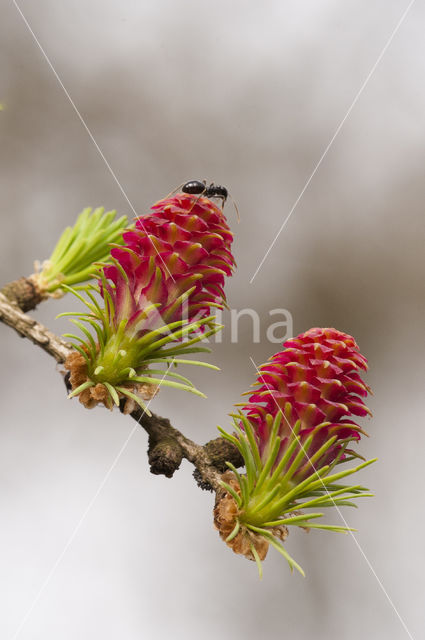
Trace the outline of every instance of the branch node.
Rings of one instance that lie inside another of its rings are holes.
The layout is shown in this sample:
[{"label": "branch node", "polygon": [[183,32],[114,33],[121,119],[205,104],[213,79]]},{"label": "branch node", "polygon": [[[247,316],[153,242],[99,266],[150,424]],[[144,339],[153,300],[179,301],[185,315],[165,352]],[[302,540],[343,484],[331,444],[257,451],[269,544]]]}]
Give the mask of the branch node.
[{"label": "branch node", "polygon": [[9,301],[15,304],[24,312],[32,310],[41,302],[45,299],[45,298],[31,278],[22,277],[5,285],[4,285],[0,291],[2,293],[7,297]]},{"label": "branch node", "polygon": [[225,472],[228,468],[226,464],[227,461],[232,463],[237,468],[243,466],[244,462],[241,454],[235,445],[221,437],[219,437],[206,443],[204,447],[212,463],[220,473]]}]

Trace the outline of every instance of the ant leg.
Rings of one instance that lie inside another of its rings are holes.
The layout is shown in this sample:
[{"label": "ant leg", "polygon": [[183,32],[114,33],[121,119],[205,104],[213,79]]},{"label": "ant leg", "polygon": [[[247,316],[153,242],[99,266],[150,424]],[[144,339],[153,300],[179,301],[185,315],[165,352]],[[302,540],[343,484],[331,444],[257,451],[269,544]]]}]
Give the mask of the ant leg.
[{"label": "ant leg", "polygon": [[183,187],[185,183],[181,183],[181,184],[171,191],[164,199],[166,199],[170,197],[176,193]]}]

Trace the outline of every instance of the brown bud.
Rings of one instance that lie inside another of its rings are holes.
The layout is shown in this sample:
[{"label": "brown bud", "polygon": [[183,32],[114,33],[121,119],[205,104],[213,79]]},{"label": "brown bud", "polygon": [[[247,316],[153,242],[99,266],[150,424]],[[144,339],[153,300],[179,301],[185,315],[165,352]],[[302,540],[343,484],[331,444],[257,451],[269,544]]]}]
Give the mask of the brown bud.
[{"label": "brown bud", "polygon": [[[230,541],[226,540],[235,527],[239,513],[238,507],[232,495],[222,488],[217,491],[214,513],[214,523],[219,532],[221,538],[232,548],[234,552],[242,555],[251,560],[256,560],[251,550],[254,547],[260,559],[264,560],[267,554],[269,545],[265,538],[241,525],[238,534]],[[227,471],[222,475],[222,479],[234,489],[236,493],[240,494],[240,488],[235,476],[231,471]]]}]

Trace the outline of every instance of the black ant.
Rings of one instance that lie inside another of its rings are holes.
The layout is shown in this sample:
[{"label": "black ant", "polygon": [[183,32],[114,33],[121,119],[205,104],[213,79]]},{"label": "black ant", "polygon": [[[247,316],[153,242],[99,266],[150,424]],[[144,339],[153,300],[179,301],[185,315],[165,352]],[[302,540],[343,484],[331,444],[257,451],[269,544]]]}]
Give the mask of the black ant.
[{"label": "black ant", "polygon": [[212,183],[207,187],[206,181],[192,180],[182,185],[181,190],[184,193],[202,196],[209,198],[213,197],[222,199],[222,209],[228,197],[231,198],[237,214],[238,222],[240,219],[238,209],[235,203],[229,194],[226,187]]},{"label": "black ant", "polygon": [[227,200],[228,194],[227,188],[220,185],[216,185],[212,182],[208,187],[205,181],[191,180],[193,181],[186,182],[181,188],[182,192],[190,194],[198,195],[202,195],[208,198],[212,197],[216,197],[221,198],[224,204]]}]

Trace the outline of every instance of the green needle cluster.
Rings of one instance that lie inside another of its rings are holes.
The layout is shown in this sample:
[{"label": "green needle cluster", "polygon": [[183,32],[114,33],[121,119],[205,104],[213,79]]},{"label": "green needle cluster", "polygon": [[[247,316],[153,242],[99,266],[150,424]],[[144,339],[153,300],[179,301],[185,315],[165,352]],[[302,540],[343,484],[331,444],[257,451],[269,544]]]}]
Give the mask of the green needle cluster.
[{"label": "green needle cluster", "polygon": [[[241,493],[236,492],[229,484],[223,481],[222,485],[233,497],[237,505],[238,513],[234,528],[225,542],[230,542],[239,532],[242,527],[262,536],[285,557],[291,569],[296,569],[304,576],[303,570],[276,538],[273,529],[290,525],[311,529],[322,529],[337,532],[353,531],[348,526],[317,524],[310,521],[324,516],[322,512],[304,512],[305,509],[346,506],[357,506],[351,500],[374,495],[361,485],[340,484],[340,480],[359,471],[376,460],[365,461],[353,468],[333,472],[336,466],[349,460],[340,455],[332,463],[316,467],[315,462],[334,442],[334,437],[328,439],[310,460],[312,467],[311,474],[301,482],[293,482],[293,477],[308,451],[311,438],[302,443],[299,437],[301,422],[297,422],[283,450],[278,434],[283,412],[278,412],[274,418],[268,414],[267,419],[270,430],[268,445],[261,455],[252,423],[242,414],[234,415],[235,436],[219,428],[221,435],[236,446],[244,459],[246,474],[240,474],[231,463],[226,463],[236,477]],[[261,563],[253,551],[261,575]]]},{"label": "green needle cluster", "polygon": [[105,212],[103,207],[99,207],[94,210],[89,207],[82,211],[73,227],[67,227],[61,236],[50,258],[44,262],[41,270],[35,277],[41,290],[51,295],[55,292],[65,293],[64,285],[72,286],[90,280],[94,271],[93,264],[97,262],[109,262],[111,243],[122,244],[122,232],[127,227],[128,221],[126,215],[116,219],[116,211]]}]

